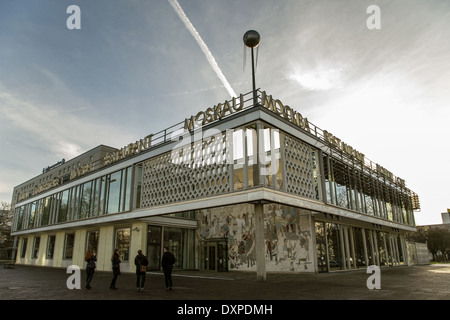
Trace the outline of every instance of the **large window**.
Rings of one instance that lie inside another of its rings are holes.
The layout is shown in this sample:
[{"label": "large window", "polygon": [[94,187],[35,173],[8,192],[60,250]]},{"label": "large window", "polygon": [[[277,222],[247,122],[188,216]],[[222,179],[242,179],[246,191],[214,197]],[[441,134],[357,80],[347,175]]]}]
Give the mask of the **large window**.
[{"label": "large window", "polygon": [[65,235],[64,250],[63,259],[67,260],[73,258],[74,243],[75,239],[75,235],[73,234],[67,234]]},{"label": "large window", "polygon": [[60,205],[57,222],[66,222],[68,219],[68,210],[69,194],[69,190],[64,190],[66,191],[61,192],[61,198]]},{"label": "large window", "polygon": [[93,252],[97,253],[98,249],[98,243],[99,235],[99,231],[91,231],[87,233],[87,250],[91,250]]},{"label": "large window", "polygon": [[107,186],[108,193],[107,212],[108,214],[131,210],[130,209],[131,186],[132,174],[131,175],[132,169],[130,166],[129,168],[118,171],[107,176],[106,182]]},{"label": "large window", "polygon": [[167,246],[174,256],[175,256],[176,262],[174,266],[175,268],[179,268],[188,269],[193,267],[194,249],[194,230],[177,228],[164,227],[164,246]]},{"label": "large window", "polygon": [[15,230],[19,230],[65,222],[94,217],[108,213],[116,213],[131,210],[132,178],[132,166],[84,183],[58,193],[53,194],[30,203],[16,208],[15,213],[16,217]]},{"label": "large window", "polygon": [[80,189],[80,219],[87,218],[91,215],[91,201],[92,189],[93,181],[89,181],[81,186]]},{"label": "large window", "polygon": [[366,255],[364,249],[364,244],[365,238],[363,234],[363,230],[360,228],[352,228],[351,232],[353,232],[354,246],[355,258],[356,268],[366,268],[367,266],[366,259]]},{"label": "large window", "polygon": [[55,244],[56,236],[54,235],[50,235],[48,238],[47,248],[47,252],[46,257],[48,259],[53,259],[54,253]]},{"label": "large window", "polygon": [[33,259],[37,259],[39,255],[40,238],[41,237],[35,237],[34,239],[33,248],[32,257]]},{"label": "large window", "polygon": [[31,203],[30,216],[29,214],[28,228],[33,228],[35,223],[36,209],[36,202],[32,202],[34,203]]},{"label": "large window", "polygon": [[[256,123],[245,127],[235,129],[233,133],[233,158],[234,190],[239,190],[255,186],[259,186],[260,182],[267,186],[280,189],[283,188],[283,183],[281,159],[280,147],[281,143],[281,136],[278,129],[261,125],[258,135]],[[258,156],[258,149],[261,151]]]},{"label": "large window", "polygon": [[330,270],[339,270],[345,268],[344,263],[344,249],[342,233],[340,225],[332,223],[326,223],[326,228],[328,248],[329,266]]},{"label": "large window", "polygon": [[136,176],[135,174],[136,181],[135,183],[136,187],[135,202],[135,206],[136,208],[140,208],[141,206],[141,202],[142,182],[142,172],[143,168],[141,163],[140,165],[136,166]]},{"label": "large window", "polygon": [[120,208],[120,199],[121,185],[122,173],[123,172],[119,171],[107,176],[107,183],[109,183],[109,193],[108,202],[107,213],[115,213],[119,212]]},{"label": "large window", "polygon": [[315,225],[316,237],[316,250],[318,261],[318,268],[320,272],[361,268],[365,268],[369,265],[378,264],[377,257],[384,248],[376,245],[380,242],[380,233],[370,230],[365,230],[361,228],[343,225],[337,223],[316,221]]},{"label": "large window", "polygon": [[21,207],[15,210],[17,217],[16,230],[21,230],[22,228],[24,218],[25,206],[21,206]]},{"label": "large window", "polygon": [[50,197],[46,197],[44,201],[44,205],[42,213],[41,224],[41,226],[44,226],[49,224],[50,214],[51,207],[52,197],[48,196]]},{"label": "large window", "polygon": [[162,235],[162,226],[154,226],[148,225],[147,242],[147,254],[149,262],[148,269],[151,270],[160,270],[161,257],[162,245],[161,247]]},{"label": "large window", "polygon": [[23,238],[22,241],[21,251],[20,258],[25,258],[26,253],[27,249],[28,238]]},{"label": "large window", "polygon": [[129,228],[117,228],[115,234],[115,248],[119,250],[119,256],[121,261],[129,261],[129,257],[131,229]]},{"label": "large window", "polygon": [[149,270],[160,270],[160,264],[163,252],[162,251],[164,246],[168,247],[176,259],[175,268],[190,269],[195,269],[195,230],[180,228],[155,226],[149,225],[147,239],[148,243],[147,252],[149,260]]},{"label": "large window", "polygon": [[262,162],[261,165],[261,179],[263,179],[265,185],[279,189],[282,189],[283,185],[282,178],[281,162],[280,145],[280,135],[279,130],[271,127],[265,126],[260,133],[258,141],[259,141],[259,147],[262,152],[262,159],[258,159]]},{"label": "large window", "polygon": [[315,224],[316,242],[316,249],[317,257],[318,271],[321,272],[327,272],[328,270],[328,266],[327,249],[325,233],[325,227],[323,222],[316,222]]}]

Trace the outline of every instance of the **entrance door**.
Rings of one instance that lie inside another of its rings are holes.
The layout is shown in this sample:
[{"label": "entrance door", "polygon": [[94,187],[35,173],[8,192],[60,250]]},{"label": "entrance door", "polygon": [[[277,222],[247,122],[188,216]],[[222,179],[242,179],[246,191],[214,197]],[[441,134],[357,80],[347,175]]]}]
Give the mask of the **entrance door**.
[{"label": "entrance door", "polygon": [[147,255],[149,263],[147,267],[148,270],[160,270],[161,252],[161,242],[162,226],[148,226],[147,245]]},{"label": "entrance door", "polygon": [[228,249],[227,242],[223,240],[212,240],[210,241],[203,241],[201,245],[201,261],[200,265],[202,270],[211,271],[220,271],[218,272],[228,271]]},{"label": "entrance door", "polygon": [[328,272],[328,263],[327,258],[325,227],[323,222],[316,222],[315,224],[316,240],[316,247],[318,270],[319,273],[326,272]]}]

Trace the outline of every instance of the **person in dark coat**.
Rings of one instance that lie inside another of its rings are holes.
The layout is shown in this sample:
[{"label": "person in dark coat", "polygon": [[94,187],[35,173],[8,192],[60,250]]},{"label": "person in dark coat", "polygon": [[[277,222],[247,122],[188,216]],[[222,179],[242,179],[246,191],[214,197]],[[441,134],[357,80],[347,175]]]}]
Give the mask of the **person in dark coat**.
[{"label": "person in dark coat", "polygon": [[88,250],[85,257],[85,261],[87,262],[86,269],[86,276],[87,274],[86,281],[86,289],[90,289],[91,288],[90,283],[93,278],[96,266],[96,261],[97,261],[95,253],[94,253],[90,250]]},{"label": "person in dark coat", "polygon": [[113,278],[110,287],[110,289],[117,289],[116,286],[115,286],[118,275],[120,275],[120,265],[121,261],[119,257],[119,250],[117,249],[115,249],[111,260],[112,262]]},{"label": "person in dark coat", "polygon": [[136,284],[137,288],[137,291],[143,291],[146,278],[146,268],[148,264],[148,260],[146,256],[142,254],[142,250],[138,250],[138,254],[135,258],[136,272],[137,280]]},{"label": "person in dark coat", "polygon": [[175,262],[175,258],[172,253],[171,253],[167,247],[164,247],[164,251],[161,264],[163,269],[165,278],[166,290],[172,290],[172,276],[171,278],[173,266]]}]

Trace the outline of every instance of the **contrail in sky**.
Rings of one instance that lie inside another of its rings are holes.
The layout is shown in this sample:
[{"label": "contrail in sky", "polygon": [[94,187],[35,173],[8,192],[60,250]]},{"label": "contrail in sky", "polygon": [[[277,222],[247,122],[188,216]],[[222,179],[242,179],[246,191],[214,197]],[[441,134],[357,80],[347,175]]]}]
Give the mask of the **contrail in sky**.
[{"label": "contrail in sky", "polygon": [[177,0],[168,0],[173,8],[185,25],[197,42],[202,50],[211,66],[216,73],[218,77],[221,81],[232,98],[237,96],[229,83],[223,74],[216,61],[208,48],[193,25],[192,24],[181,7]]}]

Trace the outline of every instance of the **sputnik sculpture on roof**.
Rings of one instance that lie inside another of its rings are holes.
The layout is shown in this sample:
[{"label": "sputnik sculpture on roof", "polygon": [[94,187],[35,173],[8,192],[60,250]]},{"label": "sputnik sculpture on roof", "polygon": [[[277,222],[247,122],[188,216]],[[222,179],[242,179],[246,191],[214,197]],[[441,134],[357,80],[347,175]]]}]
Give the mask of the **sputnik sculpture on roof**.
[{"label": "sputnik sculpture on roof", "polygon": [[[257,97],[255,81],[255,75],[254,54],[254,48],[258,47],[258,46],[260,42],[260,35],[257,31],[253,30],[250,30],[245,33],[243,37],[243,41],[245,45],[246,46],[251,48],[252,70],[252,75],[253,97],[253,105],[257,105]],[[244,54],[245,52],[245,46],[244,48]],[[244,61],[245,63],[245,59],[244,57]]]}]

